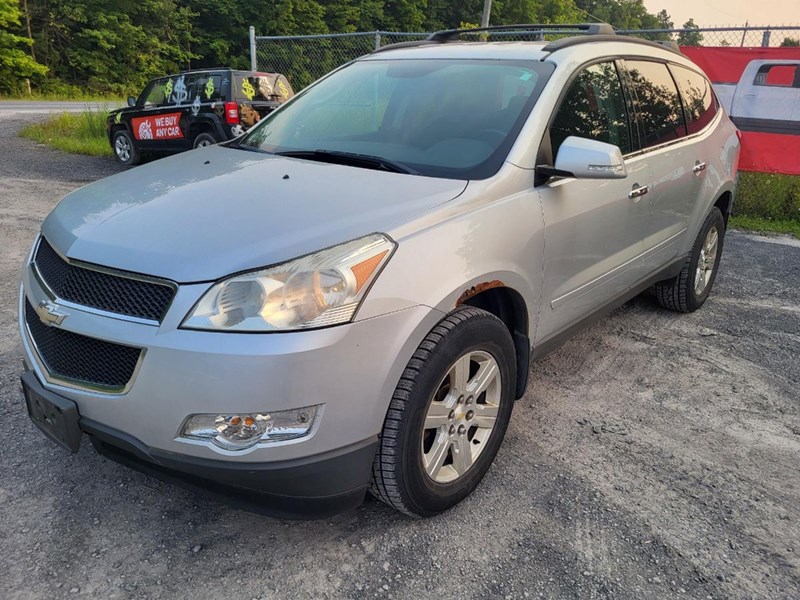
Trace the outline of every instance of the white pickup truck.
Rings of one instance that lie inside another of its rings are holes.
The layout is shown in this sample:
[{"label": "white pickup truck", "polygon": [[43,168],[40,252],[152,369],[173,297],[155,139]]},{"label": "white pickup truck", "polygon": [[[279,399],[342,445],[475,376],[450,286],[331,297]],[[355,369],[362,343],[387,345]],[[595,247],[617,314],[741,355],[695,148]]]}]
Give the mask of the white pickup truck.
[{"label": "white pickup truck", "polygon": [[762,132],[800,135],[800,60],[752,60],[747,66],[737,84],[712,84],[717,96],[732,120],[740,130]]}]

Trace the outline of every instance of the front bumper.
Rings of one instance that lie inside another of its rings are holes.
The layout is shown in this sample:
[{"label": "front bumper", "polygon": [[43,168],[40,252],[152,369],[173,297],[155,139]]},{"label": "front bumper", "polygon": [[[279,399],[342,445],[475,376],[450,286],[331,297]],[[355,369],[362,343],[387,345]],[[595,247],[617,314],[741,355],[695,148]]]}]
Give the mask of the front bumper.
[{"label": "front bumper", "polygon": [[[67,315],[59,328],[110,342],[140,347],[146,350],[132,381],[123,393],[111,394],[69,385],[53,378],[37,355],[23,318],[26,299],[35,307],[49,296],[26,267],[20,292],[20,325],[26,365],[44,390],[76,403],[82,427],[102,453],[152,472],[168,470],[236,486],[238,472],[267,474],[270,495],[314,494],[328,496],[352,492],[363,497],[374,449],[394,388],[416,347],[443,315],[422,305],[340,326],[304,332],[257,334],[238,334],[180,330],[181,320],[211,284],[182,285],[162,323],[158,327],[65,305],[58,308]],[[209,442],[179,439],[181,425],[189,414],[276,411],[312,406],[321,405],[311,432],[306,437],[233,452],[216,447]],[[341,464],[359,480],[348,479],[345,488],[325,489],[323,473],[339,473]],[[321,470],[307,466],[321,462],[329,465]],[[293,493],[280,492],[285,484]]]},{"label": "front bumper", "polygon": [[[228,461],[195,458],[151,448],[130,435],[83,417],[79,417],[78,424],[81,432],[87,435],[98,453],[117,462],[163,480],[191,489],[220,497],[249,510],[284,518],[323,518],[357,506],[363,501],[371,473],[371,468],[377,444],[377,437],[344,449],[302,459],[261,463],[232,463]],[[21,378],[26,387],[49,402],[58,403],[62,406],[71,402],[46,389],[31,371],[25,371]]]}]

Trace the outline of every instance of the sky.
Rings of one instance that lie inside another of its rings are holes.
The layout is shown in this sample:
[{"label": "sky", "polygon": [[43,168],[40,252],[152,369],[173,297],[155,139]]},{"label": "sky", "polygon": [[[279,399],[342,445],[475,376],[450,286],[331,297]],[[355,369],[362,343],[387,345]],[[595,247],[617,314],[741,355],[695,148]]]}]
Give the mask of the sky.
[{"label": "sky", "polygon": [[644,0],[645,5],[650,12],[655,13],[665,8],[671,16],[675,26],[679,27],[691,17],[700,27],[722,26],[743,26],[747,20],[752,25],[800,25],[800,0]]}]

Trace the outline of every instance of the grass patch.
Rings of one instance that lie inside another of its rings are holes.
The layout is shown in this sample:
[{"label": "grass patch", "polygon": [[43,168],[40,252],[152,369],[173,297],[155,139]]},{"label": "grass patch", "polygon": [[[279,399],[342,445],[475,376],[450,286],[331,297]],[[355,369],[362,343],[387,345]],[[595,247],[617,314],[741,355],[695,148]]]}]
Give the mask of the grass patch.
[{"label": "grass patch", "polygon": [[743,215],[735,215],[730,218],[730,226],[735,228],[762,233],[775,233],[790,234],[800,239],[800,221],[790,220],[771,220],[762,218]]},{"label": "grass patch", "polygon": [[63,151],[96,156],[113,156],[106,134],[107,111],[88,111],[81,113],[62,113],[52,116],[43,122],[33,123],[22,128],[19,135]]},{"label": "grass patch", "polygon": [[800,222],[800,176],[752,172],[743,171],[739,173],[736,197],[734,205],[734,213],[738,215],[756,217],[763,219],[778,221],[787,220]]},{"label": "grass patch", "polygon": [[792,234],[800,239],[800,176],[742,171],[739,176],[731,221],[731,226],[742,229],[763,233],[777,233]]}]

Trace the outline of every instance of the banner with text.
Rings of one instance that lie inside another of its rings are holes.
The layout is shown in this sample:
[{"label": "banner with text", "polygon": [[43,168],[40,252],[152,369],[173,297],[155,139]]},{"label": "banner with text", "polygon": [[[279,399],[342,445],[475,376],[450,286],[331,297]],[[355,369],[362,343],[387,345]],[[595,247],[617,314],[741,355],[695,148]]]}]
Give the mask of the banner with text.
[{"label": "banner with text", "polygon": [[179,123],[180,121],[181,113],[177,112],[143,117],[133,118],[132,123],[133,133],[136,140],[163,140],[180,139],[184,137]]}]

